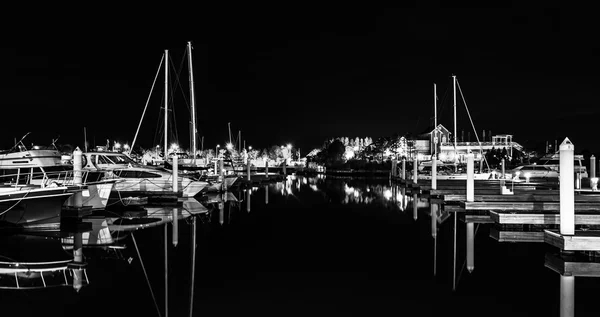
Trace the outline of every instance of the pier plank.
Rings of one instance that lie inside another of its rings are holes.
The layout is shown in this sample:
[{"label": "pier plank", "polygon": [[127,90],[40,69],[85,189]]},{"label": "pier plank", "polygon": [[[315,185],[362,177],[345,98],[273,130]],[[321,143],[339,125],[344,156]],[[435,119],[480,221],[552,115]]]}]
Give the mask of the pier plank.
[{"label": "pier plank", "polygon": [[[460,202],[459,205],[468,211],[479,210],[495,210],[534,211],[559,211],[560,206],[560,202],[535,201],[531,202],[498,201],[491,202],[476,201],[472,202]],[[591,211],[600,210],[600,202],[574,202],[575,211]]]},{"label": "pier plank", "polygon": [[[547,225],[556,225],[560,224],[560,214],[556,213],[516,213],[508,212],[490,211],[489,215],[493,222],[501,224],[524,224]],[[600,225],[600,213],[596,214],[575,214],[575,225]]]},{"label": "pier plank", "polygon": [[490,228],[490,237],[500,242],[525,242],[544,243],[544,231],[519,231],[499,230],[495,228]]}]

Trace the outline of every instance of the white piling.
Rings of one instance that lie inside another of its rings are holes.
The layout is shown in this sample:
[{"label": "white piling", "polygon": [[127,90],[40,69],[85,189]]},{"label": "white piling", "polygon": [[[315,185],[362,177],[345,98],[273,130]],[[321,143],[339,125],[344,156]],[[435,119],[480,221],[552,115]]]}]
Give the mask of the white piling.
[{"label": "white piling", "polygon": [[251,179],[251,166],[249,161],[247,164],[247,179],[250,183]]},{"label": "white piling", "polygon": [[575,285],[575,276],[568,276],[560,275],[560,317],[573,317],[574,315],[575,303],[574,299]]},{"label": "white piling", "polygon": [[415,158],[413,160],[413,183],[416,184],[418,183],[418,161],[416,155]]},{"label": "white piling", "polygon": [[432,161],[432,165],[431,176],[432,174],[431,183],[431,189],[437,189],[437,161],[435,157],[434,156]]},{"label": "white piling", "polygon": [[217,165],[218,163],[216,162],[220,161],[218,159],[214,161],[214,174],[217,175],[218,173],[218,165]]},{"label": "white piling", "polygon": [[589,177],[592,178],[596,177],[596,159],[594,155],[591,155],[590,160],[590,172]]},{"label": "white piling", "polygon": [[467,245],[467,261],[466,265],[469,272],[470,274],[474,269],[474,223],[469,221],[466,225],[467,237],[466,241]]},{"label": "white piling", "polygon": [[225,160],[221,159],[219,161],[219,181],[223,182],[224,180],[224,161]]},{"label": "white piling", "polygon": [[266,160],[265,163],[265,178],[268,178],[269,176],[268,177],[269,173],[268,164],[268,160]]},{"label": "white piling", "polygon": [[[73,153],[73,185],[81,186],[83,182],[83,170],[82,157],[83,153],[77,146]],[[74,194],[74,207],[83,207],[83,200],[82,193],[83,192],[79,191]]]},{"label": "white piling", "polygon": [[575,228],[574,221],[574,171],[574,146],[568,138],[567,137],[561,144],[559,148],[560,156],[559,168],[560,172],[559,176],[560,196],[560,233],[563,235],[574,235]]},{"label": "white piling", "polygon": [[178,192],[178,157],[175,153],[175,155],[173,155],[172,174],[173,178],[172,180],[172,184],[173,192],[176,193]]},{"label": "white piling", "polygon": [[469,153],[465,156],[467,156],[467,174],[466,195],[466,201],[469,202],[473,202],[474,200],[474,157],[473,153]]},{"label": "white piling", "polygon": [[283,174],[285,178],[286,176],[286,161],[284,158],[283,165]]},{"label": "white piling", "polygon": [[402,161],[402,175],[401,175],[403,180],[406,180],[406,160],[403,156]]},{"label": "white piling", "polygon": [[174,208],[176,207],[172,208],[172,215],[173,221],[172,226],[172,241],[173,247],[176,247],[178,244],[178,215],[179,211],[178,208]]}]

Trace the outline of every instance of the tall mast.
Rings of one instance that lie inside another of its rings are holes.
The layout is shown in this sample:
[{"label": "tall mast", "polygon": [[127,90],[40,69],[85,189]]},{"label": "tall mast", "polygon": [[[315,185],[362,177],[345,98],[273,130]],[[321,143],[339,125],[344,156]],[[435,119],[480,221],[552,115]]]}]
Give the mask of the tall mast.
[{"label": "tall mast", "polygon": [[438,135],[437,124],[437,100],[436,85],[434,82],[434,142],[434,160],[437,160],[437,145],[439,141]]},{"label": "tall mast", "polygon": [[192,60],[192,50],[191,41],[188,41],[188,57],[189,73],[191,104],[192,128],[192,153],[194,160],[196,156],[197,146],[196,142],[197,140],[197,132],[196,121],[195,106],[194,83],[193,73]]},{"label": "tall mast", "polygon": [[[459,162],[458,161],[457,152],[457,136],[456,107],[456,76],[452,74],[453,80],[453,97],[454,117],[454,152],[455,163]],[[457,168],[455,164],[455,169]]]},{"label": "tall mast", "polygon": [[166,161],[168,157],[168,141],[167,137],[168,131],[168,63],[169,59],[168,58],[168,50],[165,50],[165,85],[164,112],[164,160]]},{"label": "tall mast", "polygon": [[229,143],[232,144],[231,134],[230,123],[229,121],[228,123],[229,139]]}]

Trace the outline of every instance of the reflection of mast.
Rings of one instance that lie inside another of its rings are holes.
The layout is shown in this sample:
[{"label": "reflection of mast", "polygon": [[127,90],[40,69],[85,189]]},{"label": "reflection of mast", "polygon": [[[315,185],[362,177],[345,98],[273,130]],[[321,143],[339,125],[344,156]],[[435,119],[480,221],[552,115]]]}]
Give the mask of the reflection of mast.
[{"label": "reflection of mast", "polygon": [[431,232],[433,239],[434,247],[433,268],[434,276],[436,276],[437,272],[437,209],[438,205],[433,203],[431,205],[430,203],[431,219]]},{"label": "reflection of mast", "polygon": [[457,290],[456,289],[456,276],[457,256],[457,212],[454,212],[454,220],[453,241],[453,291]]},{"label": "reflection of mast", "polygon": [[164,268],[165,294],[165,317],[168,317],[168,223],[165,223],[164,230],[164,265],[165,263]]},{"label": "reflection of mast", "polygon": [[194,287],[195,289],[195,272],[196,250],[196,216],[192,216],[192,241],[191,245],[192,245],[191,268],[191,272],[190,295],[190,299],[189,316],[192,317],[193,315]]}]

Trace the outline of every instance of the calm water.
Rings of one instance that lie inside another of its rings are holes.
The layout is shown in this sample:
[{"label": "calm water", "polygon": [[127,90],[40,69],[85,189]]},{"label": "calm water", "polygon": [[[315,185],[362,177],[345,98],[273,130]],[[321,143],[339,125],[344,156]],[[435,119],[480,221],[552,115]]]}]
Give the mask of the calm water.
[{"label": "calm water", "polygon": [[[557,251],[543,243],[516,243],[500,242],[490,237],[490,224],[476,224],[474,269],[470,274],[466,268],[466,224],[458,220],[456,259],[454,263],[454,215],[443,210],[435,211],[437,232],[435,243],[432,234],[431,207],[426,198],[408,196],[385,180],[307,178],[291,176],[286,182],[252,189],[248,211],[248,192],[234,192],[225,197],[213,197],[204,203],[208,213],[178,221],[178,244],[174,247],[172,222],[133,232],[110,232],[117,248],[84,247],[87,281],[78,292],[71,286],[45,287],[29,290],[1,289],[0,294],[1,316],[167,316],[190,316],[220,316],[384,316],[399,315],[434,316],[459,314],[463,316],[560,316],[560,274],[545,266],[545,257]],[[40,259],[49,261],[74,257],[62,239],[20,235],[2,237],[0,244],[2,259]],[[575,277],[575,316],[597,316],[600,310],[596,304],[600,286],[596,277]],[[192,251],[194,229],[197,247],[194,258]],[[165,229],[167,245],[165,258]]]}]

